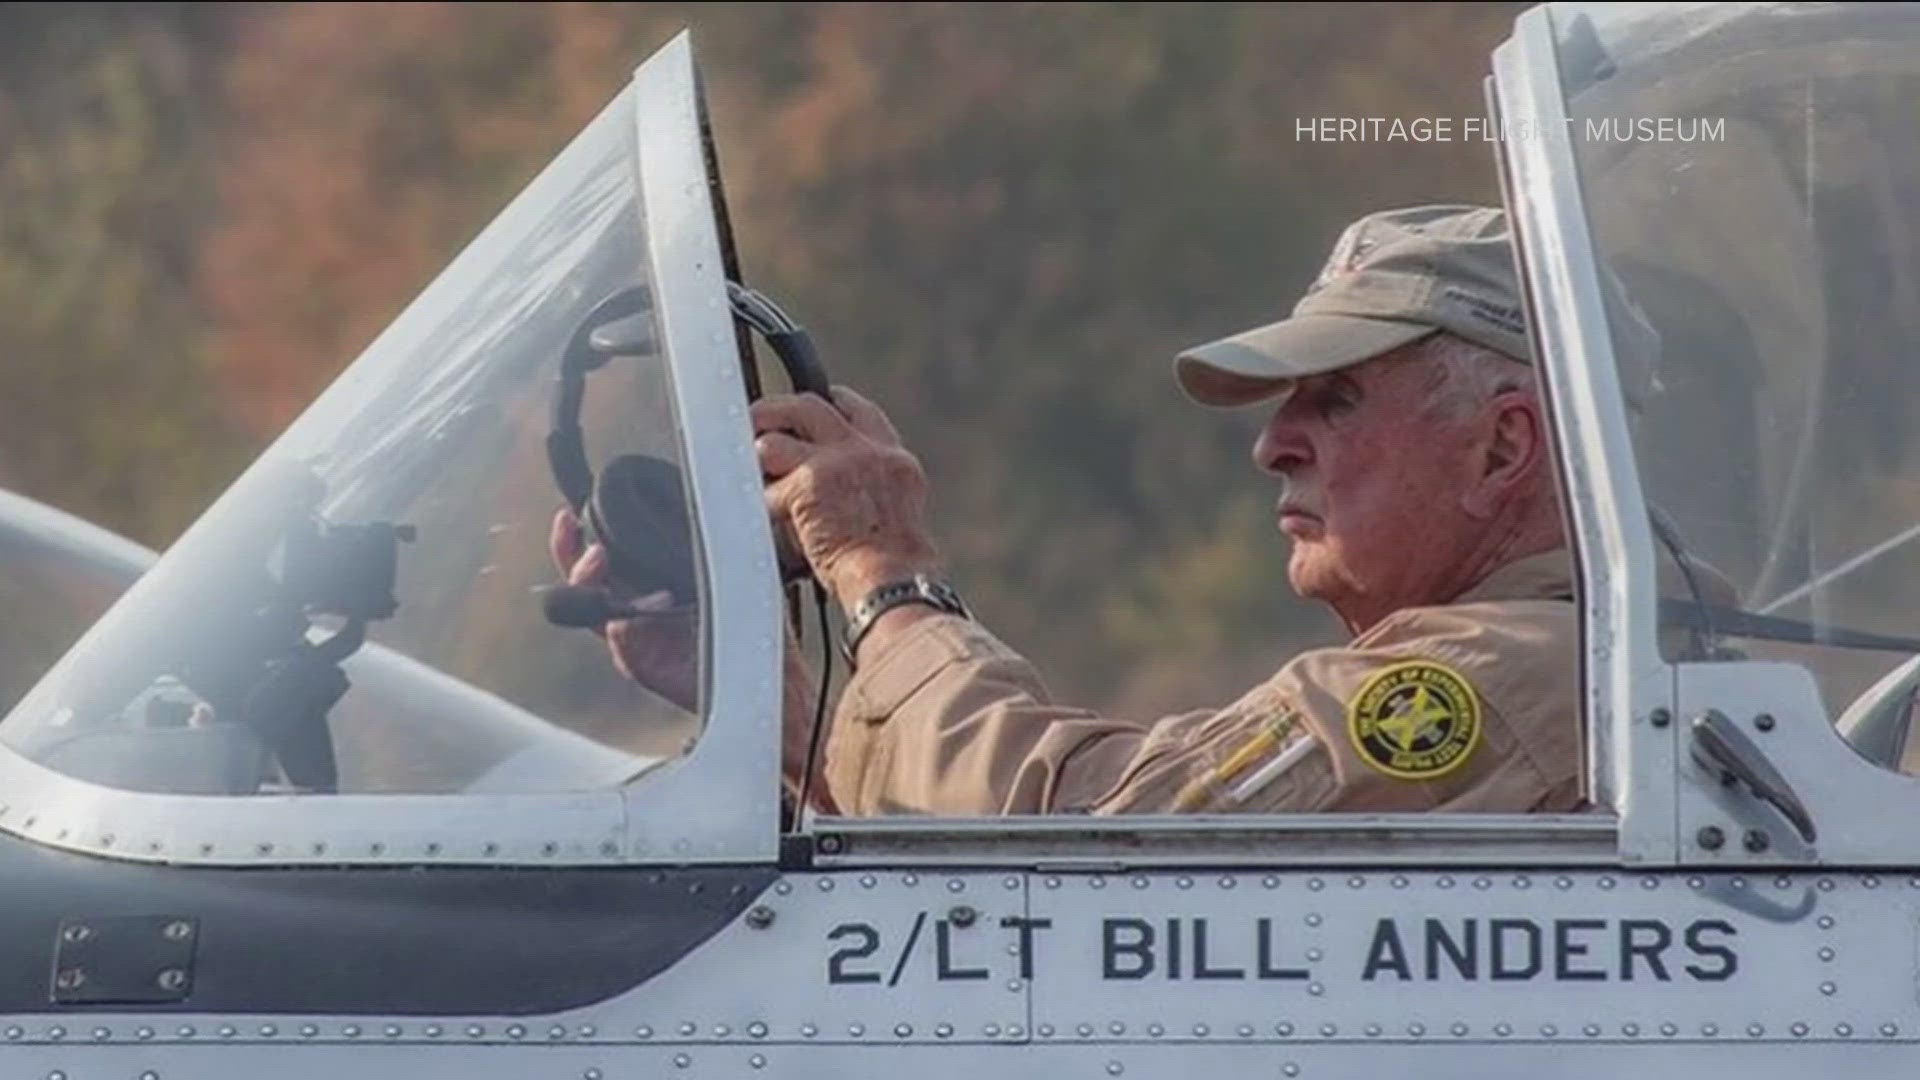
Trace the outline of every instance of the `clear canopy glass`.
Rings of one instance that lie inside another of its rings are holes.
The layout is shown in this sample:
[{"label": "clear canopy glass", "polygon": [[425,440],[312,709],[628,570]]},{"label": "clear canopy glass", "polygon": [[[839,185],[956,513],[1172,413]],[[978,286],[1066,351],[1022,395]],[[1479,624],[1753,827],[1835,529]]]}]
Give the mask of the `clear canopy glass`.
[{"label": "clear canopy glass", "polygon": [[[705,582],[680,465],[683,445],[648,279],[645,212],[637,193],[633,91],[615,100],[0,724],[0,740],[42,765],[95,784],[133,791],[202,795],[589,791],[615,785],[689,749],[700,730],[705,681]],[[629,523],[656,540],[647,583],[611,581],[597,602],[619,603],[664,588],[691,654],[686,690],[670,699],[644,690],[616,670],[598,633],[556,625],[547,591],[564,579],[550,551],[550,532],[581,467],[638,479],[648,489]],[[576,420],[583,462],[557,468]]]},{"label": "clear canopy glass", "polygon": [[1920,192],[1920,15],[1905,5],[1726,4],[1720,5],[1572,4],[1553,8],[1558,63],[1568,106],[1568,129],[1597,258],[1643,487],[1665,557],[1681,568],[1679,587],[1662,603],[1663,647],[1669,660],[1782,659],[1811,670],[1835,719],[1882,676],[1920,648],[1920,534],[1920,427],[1910,420],[1920,389]]}]

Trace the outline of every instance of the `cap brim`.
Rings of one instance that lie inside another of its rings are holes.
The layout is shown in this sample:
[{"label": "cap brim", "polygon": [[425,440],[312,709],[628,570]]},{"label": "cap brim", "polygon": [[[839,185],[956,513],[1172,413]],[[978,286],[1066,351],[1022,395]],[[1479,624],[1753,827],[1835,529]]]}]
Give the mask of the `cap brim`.
[{"label": "cap brim", "polygon": [[1333,314],[1306,314],[1271,324],[1181,352],[1176,361],[1176,376],[1187,396],[1202,405],[1225,408],[1254,404],[1282,395],[1294,380],[1354,365],[1437,332],[1437,328],[1428,324]]}]

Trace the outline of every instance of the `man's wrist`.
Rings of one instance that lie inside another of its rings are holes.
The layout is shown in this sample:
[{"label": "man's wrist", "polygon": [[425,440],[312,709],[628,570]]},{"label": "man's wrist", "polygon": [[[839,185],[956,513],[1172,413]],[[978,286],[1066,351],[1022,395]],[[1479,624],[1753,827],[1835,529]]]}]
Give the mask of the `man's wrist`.
[{"label": "man's wrist", "polygon": [[911,608],[933,613],[942,612],[968,618],[970,614],[964,602],[950,585],[923,572],[901,580],[886,581],[876,586],[848,611],[843,643],[844,654],[857,665],[862,645],[884,621],[891,619],[891,628],[896,631],[908,622],[900,613]]},{"label": "man's wrist", "polygon": [[860,603],[880,587],[911,580],[920,575],[936,579],[943,577],[942,569],[937,558],[929,556],[922,558],[880,558],[864,560],[833,576],[829,585],[843,613],[850,616]]}]

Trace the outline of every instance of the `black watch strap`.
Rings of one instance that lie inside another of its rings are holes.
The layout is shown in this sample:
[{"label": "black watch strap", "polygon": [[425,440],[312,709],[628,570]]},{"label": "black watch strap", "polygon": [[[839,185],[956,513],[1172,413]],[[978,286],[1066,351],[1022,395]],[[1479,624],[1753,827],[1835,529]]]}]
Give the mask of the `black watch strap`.
[{"label": "black watch strap", "polygon": [[943,612],[971,619],[970,613],[956,591],[944,582],[920,574],[903,581],[884,584],[875,588],[853,608],[848,617],[842,640],[843,653],[851,665],[859,644],[881,616],[897,607],[917,603],[927,605]]}]

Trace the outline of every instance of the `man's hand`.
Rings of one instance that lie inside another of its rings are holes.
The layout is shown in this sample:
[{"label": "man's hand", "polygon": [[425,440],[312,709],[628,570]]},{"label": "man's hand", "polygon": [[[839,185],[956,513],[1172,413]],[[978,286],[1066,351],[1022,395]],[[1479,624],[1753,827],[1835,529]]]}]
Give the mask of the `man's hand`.
[{"label": "man's hand", "polygon": [[[697,610],[691,607],[674,608],[669,592],[661,591],[629,600],[632,606],[646,613],[637,617],[610,621],[597,631],[608,644],[614,665],[623,675],[689,712],[699,711],[700,672],[699,665],[700,629]],[[555,515],[550,532],[550,553],[569,586],[610,589],[617,601],[630,599],[614,590],[607,552],[600,544],[585,545],[580,524],[570,510],[563,508]]]},{"label": "man's hand", "polygon": [[[597,632],[607,641],[614,666],[625,676],[688,711],[698,711],[699,673],[699,627],[697,611],[691,607],[671,608],[671,595],[663,590],[629,602],[646,613],[636,617],[611,621]],[[784,646],[782,712],[782,775],[788,789],[797,793],[809,751],[816,706],[817,684],[801,655],[795,637],[789,631]],[[550,532],[550,552],[570,586],[609,588],[607,552],[598,544],[584,545],[582,530],[573,514],[564,508],[557,513]],[[821,771],[824,762],[816,761],[808,801],[813,809],[826,813],[837,812]]]},{"label": "man's hand", "polygon": [[844,609],[852,608],[876,586],[938,570],[939,559],[926,527],[927,480],[919,461],[905,449],[890,421],[877,406],[848,388],[835,386],[833,406],[814,395],[774,395],[755,402],[751,412],[769,510]]}]

